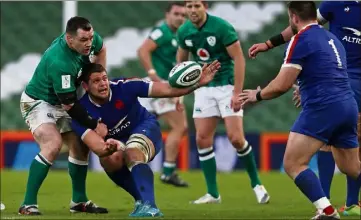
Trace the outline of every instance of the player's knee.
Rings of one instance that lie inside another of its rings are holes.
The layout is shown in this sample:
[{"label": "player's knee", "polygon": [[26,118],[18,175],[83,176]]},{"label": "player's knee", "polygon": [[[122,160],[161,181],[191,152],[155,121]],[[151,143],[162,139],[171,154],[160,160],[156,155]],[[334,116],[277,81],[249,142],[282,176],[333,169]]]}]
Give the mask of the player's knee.
[{"label": "player's knee", "polygon": [[207,148],[213,145],[213,138],[208,135],[198,134],[197,133],[196,139],[197,147],[200,149]]},{"label": "player's knee", "polygon": [[285,172],[293,179],[306,167],[308,166],[298,162],[293,158],[285,156],[283,160],[283,164]]},{"label": "player's knee", "polygon": [[243,136],[238,133],[232,132],[231,132],[227,134],[229,140],[234,147],[235,148],[238,150],[242,150],[244,148],[245,144],[245,140]]},{"label": "player's knee", "polygon": [[155,155],[155,148],[153,143],[147,136],[140,134],[132,134],[126,144],[126,155],[125,157],[128,168],[130,169],[136,165],[139,164],[143,163],[147,163],[152,160]]},{"label": "player's knee", "polygon": [[59,153],[61,149],[62,145],[62,139],[60,134],[56,129],[52,129],[51,127],[44,126],[40,126],[39,128],[35,130],[34,135],[34,136],[37,141],[39,145],[41,150],[41,154],[48,160],[52,162],[55,160]]}]

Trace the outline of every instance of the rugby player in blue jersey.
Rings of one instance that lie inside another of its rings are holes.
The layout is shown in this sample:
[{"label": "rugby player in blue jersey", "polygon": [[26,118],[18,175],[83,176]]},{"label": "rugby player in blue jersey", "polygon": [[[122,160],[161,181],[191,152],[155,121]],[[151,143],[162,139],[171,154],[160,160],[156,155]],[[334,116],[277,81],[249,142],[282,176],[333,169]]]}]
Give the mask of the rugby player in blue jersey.
[{"label": "rugby player in blue jersey", "polygon": [[337,165],[343,173],[347,174],[353,183],[358,196],[361,184],[361,169],[358,152],[357,127],[358,107],[348,79],[346,52],[344,47],[336,36],[317,24],[317,10],[314,2],[310,1],[289,2],[288,9],[290,27],[294,35],[287,46],[284,62],[278,76],[263,89],[251,90],[246,90],[239,96],[243,104],[276,98],[289,90],[295,81],[298,81],[300,93],[302,110],[291,130],[288,141],[284,158],[284,165],[286,173],[292,178],[297,186],[317,208],[318,214],[311,219],[340,219],[339,214],[333,207],[322,188],[319,180],[313,171],[308,168],[308,164],[313,155],[326,144],[330,145]]},{"label": "rugby player in blue jersey", "polygon": [[[332,33],[338,38],[346,49],[347,61],[347,70],[350,84],[357,102],[359,115],[358,118],[358,139],[361,144],[361,1],[324,1],[319,6],[317,13],[317,17],[318,23],[322,25],[328,22],[330,31]],[[319,175],[322,187],[328,198],[330,198],[330,190],[335,168],[335,162],[332,155],[330,146],[325,145],[318,153],[318,165]],[[271,39],[264,43],[254,44],[249,50],[249,56],[254,58],[259,52],[263,52],[280,45],[290,40],[293,35],[291,27],[287,27],[282,33],[270,38]],[[347,194],[346,205],[339,210],[345,215],[353,215],[360,216],[360,203],[358,197],[357,184],[353,181],[351,177],[347,177]],[[300,100],[298,87],[295,87],[294,98],[296,106],[300,106]]]},{"label": "rugby player in blue jersey", "polygon": [[125,79],[121,79],[109,82],[106,70],[99,64],[88,64],[83,68],[81,77],[82,85],[87,93],[80,99],[80,103],[84,106],[92,118],[99,120],[107,126],[108,132],[106,136],[102,137],[92,130],[81,125],[74,120],[72,124],[74,130],[77,134],[88,147],[99,156],[102,166],[112,181],[132,195],[135,200],[135,210],[129,215],[133,217],[155,217],[163,215],[157,207],[155,202],[154,193],[154,177],[151,168],[147,165],[155,156],[160,150],[163,145],[160,127],[155,116],[142,107],[138,101],[138,97],[155,97],[159,98],[183,96],[206,84],[211,81],[220,67],[219,61],[215,61],[209,65],[203,67],[201,78],[197,84],[191,87],[179,89],[173,88],[166,82],[147,82],[137,78]]}]

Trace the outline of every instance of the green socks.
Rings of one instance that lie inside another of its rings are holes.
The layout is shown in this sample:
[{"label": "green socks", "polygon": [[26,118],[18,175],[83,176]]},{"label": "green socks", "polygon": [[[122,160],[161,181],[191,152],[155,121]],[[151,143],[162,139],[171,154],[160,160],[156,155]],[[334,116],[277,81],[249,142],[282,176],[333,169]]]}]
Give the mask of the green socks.
[{"label": "green socks", "polygon": [[215,156],[213,149],[213,147],[209,147],[209,148],[202,149],[198,149],[199,157],[200,162],[203,173],[204,174],[207,186],[208,193],[214,197],[214,198],[218,198],[219,196],[216,177],[217,171]]},{"label": "green socks", "polygon": [[42,184],[48,173],[49,169],[52,164],[44,157],[39,153],[34,159],[31,164],[29,171],[29,173],[26,191],[24,200],[23,205],[36,205],[37,203],[37,198],[38,192]]},{"label": "green socks", "polygon": [[250,179],[252,188],[253,188],[257,185],[262,185],[258,175],[258,171],[251,145],[249,145],[247,141],[246,141],[242,150],[237,151],[237,154],[239,158],[241,158],[244,164]]},{"label": "green socks", "polygon": [[73,192],[72,196],[72,200],[74,203],[87,202],[88,200],[86,193],[86,179],[88,166],[88,162],[86,161],[80,161],[73,158],[69,156],[68,159],[68,169],[72,182],[72,188]]},{"label": "green socks", "polygon": [[163,173],[165,176],[169,176],[172,175],[175,170],[176,166],[176,163],[174,162],[166,162],[166,160],[163,164]]}]

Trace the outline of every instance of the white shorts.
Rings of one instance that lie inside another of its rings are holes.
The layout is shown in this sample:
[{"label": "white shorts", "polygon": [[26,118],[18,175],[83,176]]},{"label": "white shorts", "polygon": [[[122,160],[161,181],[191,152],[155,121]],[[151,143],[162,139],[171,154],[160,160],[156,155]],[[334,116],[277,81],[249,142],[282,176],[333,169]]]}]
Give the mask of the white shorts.
[{"label": "white shorts", "polygon": [[195,94],[195,99],[193,113],[193,118],[206,118],[215,116],[224,118],[231,116],[238,116],[243,117],[243,109],[235,113],[231,107],[231,101],[233,93],[234,85],[224,85],[226,86],[210,87],[202,87],[198,89],[194,92]]},{"label": "white shorts", "polygon": [[64,109],[60,106],[54,106],[42,100],[35,100],[29,97],[24,91],[21,96],[20,103],[20,107],[22,115],[26,123],[29,127],[32,133],[41,125],[45,123],[52,123],[56,125],[60,133],[64,133],[67,132],[72,131],[71,126],[71,118]]},{"label": "white shorts", "polygon": [[176,111],[176,103],[171,99],[173,98],[138,98],[139,101],[142,106],[146,108],[149,112],[156,113],[157,115],[161,115],[166,113],[169,112]]},{"label": "white shorts", "polygon": [[[173,98],[138,98],[139,101],[142,106],[146,108],[149,112],[156,113],[154,114],[160,115],[164,114],[168,112],[176,111],[176,104],[173,100]],[[145,80],[150,80],[149,76],[145,78]]]}]

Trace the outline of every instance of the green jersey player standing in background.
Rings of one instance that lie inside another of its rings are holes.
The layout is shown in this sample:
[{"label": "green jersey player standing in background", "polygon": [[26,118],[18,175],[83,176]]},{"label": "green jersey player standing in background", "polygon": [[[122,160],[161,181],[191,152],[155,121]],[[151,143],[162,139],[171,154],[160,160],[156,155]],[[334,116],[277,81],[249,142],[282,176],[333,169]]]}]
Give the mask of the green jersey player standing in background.
[{"label": "green jersey player standing in background", "polygon": [[72,187],[73,193],[70,208],[70,212],[105,213],[109,212],[104,208],[98,207],[87,198],[86,191],[86,179],[88,164],[88,149],[80,145],[79,139],[71,129],[71,118],[77,120],[80,124],[96,131],[99,135],[104,136],[107,134],[107,126],[88,116],[87,111],[78,103],[76,93],[77,79],[81,74],[82,67],[85,63],[94,62],[101,64],[105,67],[106,57],[106,53],[102,38],[94,31],[89,21],[82,17],[73,17],[67,23],[66,32],[54,40],[50,46],[44,53],[35,71],[33,76],[21,96],[20,105],[22,116],[32,132],[34,138],[40,147],[40,151],[34,159],[30,167],[29,174],[24,201],[19,209],[19,214],[26,215],[40,215],[37,203],[37,194],[52,164],[57,157],[64,142],[69,148],[69,156],[68,169],[72,182]]},{"label": "green jersey player standing in background", "polygon": [[237,151],[237,155],[242,159],[251,181],[251,185],[256,195],[258,203],[268,203],[270,197],[260,180],[251,145],[245,139],[243,128],[243,111],[237,99],[242,90],[245,76],[245,61],[238,37],[237,33],[231,24],[224,20],[218,17],[210,15],[206,11],[208,4],[203,1],[186,1],[185,4],[188,20],[179,28],[177,33],[179,46],[177,54],[177,62],[187,61],[190,52],[195,60],[200,64],[209,63],[217,59],[221,64],[221,68],[216,74],[213,80],[205,87],[196,90],[193,116],[196,129],[196,138],[201,166],[204,174],[208,190],[207,194],[194,201],[193,204],[216,203],[221,203],[221,197],[218,191],[216,176],[216,164],[215,155],[213,149],[213,140],[217,124],[220,118],[224,120],[228,138]]},{"label": "green jersey player standing in background", "polygon": [[[176,55],[178,46],[176,38],[176,31],[183,23],[185,19],[185,13],[184,4],[179,2],[172,2],[167,6],[165,21],[163,22],[152,30],[148,38],[146,39],[138,50],[138,55],[140,60],[148,74],[151,81],[167,81],[169,73],[176,63]],[[165,160],[163,164],[163,172],[160,178],[163,183],[170,184],[180,187],[186,187],[189,185],[179,177],[175,171],[179,149],[178,148],[181,140],[187,129],[187,125],[185,112],[177,110],[176,104],[179,98],[139,98],[140,103],[150,112],[154,113],[168,124],[170,128],[165,144],[164,153],[165,151]]]}]

